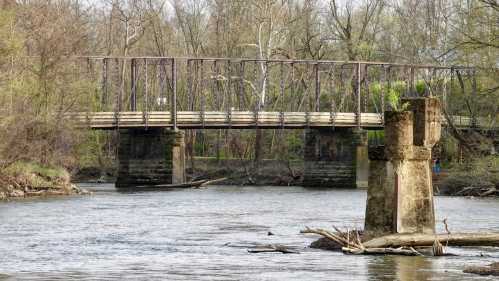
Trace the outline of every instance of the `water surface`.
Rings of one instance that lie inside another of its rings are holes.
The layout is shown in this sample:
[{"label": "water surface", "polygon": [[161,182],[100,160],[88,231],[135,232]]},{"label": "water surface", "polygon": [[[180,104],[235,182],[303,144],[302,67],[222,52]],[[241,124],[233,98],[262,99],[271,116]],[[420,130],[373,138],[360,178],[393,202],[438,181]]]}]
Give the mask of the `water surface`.
[{"label": "water surface", "polygon": [[[118,193],[111,184],[85,186],[96,193],[91,196],[39,199],[0,203],[0,274],[0,280],[204,280],[464,280],[494,280],[490,277],[481,277],[462,273],[462,267],[473,264],[482,265],[499,260],[499,252],[491,248],[449,249],[460,256],[431,258],[387,256],[352,256],[339,253],[306,248],[317,237],[301,235],[299,231],[306,226],[328,228],[332,226],[362,228],[365,210],[366,192],[359,190],[311,190],[298,187],[255,187],[213,186],[206,189],[181,189],[163,192]],[[436,201],[437,220],[448,219],[451,232],[499,230],[499,199],[475,199],[451,197],[438,197]],[[302,253],[285,255],[280,253],[248,254],[246,248],[266,243],[278,243],[297,247]],[[269,231],[276,235],[267,236]],[[440,230],[443,224],[437,223]]]}]

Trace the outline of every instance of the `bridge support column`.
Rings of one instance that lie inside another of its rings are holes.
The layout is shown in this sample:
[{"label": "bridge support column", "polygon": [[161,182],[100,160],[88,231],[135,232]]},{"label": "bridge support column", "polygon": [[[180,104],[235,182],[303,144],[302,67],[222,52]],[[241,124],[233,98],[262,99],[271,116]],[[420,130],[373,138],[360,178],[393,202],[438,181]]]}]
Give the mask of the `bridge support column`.
[{"label": "bridge support column", "polygon": [[406,99],[410,104],[410,111],[398,112],[385,112],[385,146],[376,147],[369,150],[370,164],[370,171],[365,223],[366,236],[377,236],[395,233],[420,233],[433,234],[435,230],[435,223],[431,167],[431,149],[440,138],[440,109],[438,100],[431,98]]},{"label": "bridge support column", "polygon": [[185,183],[185,152],[184,133],[180,131],[174,131],[162,128],[149,128],[147,129],[120,129],[120,142],[118,155],[119,165],[116,187],[130,187],[140,185],[169,184]]},{"label": "bridge support column", "polygon": [[367,187],[368,170],[367,145],[367,133],[364,131],[359,131],[355,129],[337,128],[333,129],[315,129],[306,131],[305,141],[304,166],[305,164],[303,185],[309,187],[331,187],[344,188]]}]

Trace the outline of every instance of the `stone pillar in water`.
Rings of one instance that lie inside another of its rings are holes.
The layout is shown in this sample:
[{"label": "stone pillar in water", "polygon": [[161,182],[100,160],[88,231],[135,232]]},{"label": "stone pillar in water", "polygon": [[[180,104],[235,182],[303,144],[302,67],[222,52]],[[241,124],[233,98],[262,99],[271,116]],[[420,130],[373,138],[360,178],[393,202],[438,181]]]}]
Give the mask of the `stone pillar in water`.
[{"label": "stone pillar in water", "polygon": [[435,232],[435,225],[431,167],[431,149],[440,138],[440,120],[441,116],[439,101],[435,98],[416,98],[402,100],[409,103],[409,111],[399,112],[385,112],[385,146],[371,148],[369,152],[370,162],[370,172],[365,224],[366,236],[377,236],[395,233],[427,233],[431,234]]},{"label": "stone pillar in water", "polygon": [[346,188],[367,187],[368,168],[367,149],[367,132],[348,128],[326,129],[319,129],[307,130],[305,133],[304,174],[303,185],[307,187],[321,187]]},{"label": "stone pillar in water", "polygon": [[175,131],[162,128],[150,128],[146,129],[138,128],[120,130],[120,142],[118,154],[119,166],[116,187],[131,187],[139,185],[173,184],[185,182],[185,154],[184,133],[180,131]]}]

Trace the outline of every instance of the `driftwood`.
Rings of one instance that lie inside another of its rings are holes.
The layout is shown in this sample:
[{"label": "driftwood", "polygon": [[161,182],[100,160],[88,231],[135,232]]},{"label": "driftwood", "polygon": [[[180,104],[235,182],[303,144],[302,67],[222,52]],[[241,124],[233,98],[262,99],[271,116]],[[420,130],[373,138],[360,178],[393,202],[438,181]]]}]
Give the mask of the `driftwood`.
[{"label": "driftwood", "polygon": [[205,180],[205,182],[204,182],[198,186],[194,186],[193,188],[198,188],[202,187],[216,183],[223,181],[227,179],[225,176],[224,178],[222,178],[211,180]]},{"label": "driftwood", "polygon": [[[362,242],[358,231],[350,231],[344,232],[335,227],[334,228],[336,232],[332,232],[322,229],[312,229],[307,227],[299,233],[311,233],[320,235],[332,241],[340,246],[342,251],[349,254],[376,254],[415,255],[423,255],[413,248],[418,247],[431,247],[433,255],[437,256],[441,255],[445,255],[443,245],[448,246],[499,246],[499,233],[476,233],[470,234],[466,233],[428,234],[395,234],[378,237],[364,242]],[[444,223],[447,229],[446,221]]]},{"label": "driftwood", "polygon": [[259,246],[252,249],[250,249],[246,250],[250,253],[257,253],[276,252],[280,252],[284,254],[299,254],[299,252],[295,250],[290,249],[289,247],[283,245],[273,244],[268,244],[270,245]]},{"label": "driftwood", "polygon": [[300,233],[309,233],[318,234],[328,239],[329,239],[342,246],[341,250],[346,254],[365,255],[393,255],[416,256],[421,256],[423,255],[411,247],[385,248],[381,247],[373,248],[368,248],[362,243],[360,238],[359,231],[355,230],[349,231],[344,232],[335,227],[333,227],[337,233],[330,232],[326,230],[322,229],[313,229],[306,227],[305,229],[300,231]]},{"label": "driftwood", "polygon": [[435,235],[429,234],[396,234],[384,236],[372,239],[363,243],[366,248],[383,248],[390,247],[395,248],[405,246],[417,247],[422,246],[433,246],[436,239],[441,243],[450,246],[499,246],[499,233],[454,233],[452,234],[439,234]]},{"label": "driftwood", "polygon": [[300,231],[300,233],[305,234],[317,234],[335,242],[343,247],[358,249],[364,248],[361,242],[360,243],[360,238],[358,234],[354,235],[350,238],[350,232],[343,232],[336,228],[337,234],[323,229],[313,229],[306,227],[305,229]]},{"label": "driftwood", "polygon": [[358,249],[358,250],[345,247],[341,249],[345,253],[353,254],[372,255],[393,255],[416,256],[422,256],[422,254],[411,247],[406,248],[400,247],[402,248],[370,248]]},{"label": "driftwood", "polygon": [[219,178],[221,179],[207,180],[207,179],[188,182],[189,183],[173,184],[166,184],[148,185],[144,185],[134,186],[134,188],[154,189],[158,189],[179,188],[197,188],[225,180],[227,179],[225,178]]}]

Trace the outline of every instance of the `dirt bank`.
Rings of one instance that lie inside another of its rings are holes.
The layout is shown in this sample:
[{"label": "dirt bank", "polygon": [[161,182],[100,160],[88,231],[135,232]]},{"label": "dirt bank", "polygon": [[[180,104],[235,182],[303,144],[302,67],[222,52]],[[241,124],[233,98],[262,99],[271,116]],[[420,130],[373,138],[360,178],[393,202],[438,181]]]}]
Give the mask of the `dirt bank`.
[{"label": "dirt bank", "polygon": [[209,178],[220,178],[225,177],[228,179],[219,184],[235,185],[284,186],[297,185],[301,185],[303,172],[303,161],[290,161],[288,162],[276,160],[262,160],[257,167],[253,160],[239,159],[228,159],[218,160],[214,158],[196,158],[194,165],[186,170],[192,179]]},{"label": "dirt bank", "polygon": [[473,159],[465,163],[453,163],[450,167],[434,177],[434,190],[436,195],[459,196],[475,196],[482,197],[499,196],[499,156],[495,155]]},{"label": "dirt bank", "polygon": [[88,194],[88,192],[71,183],[71,178],[69,173],[65,170],[61,168],[51,168],[43,167],[39,165],[30,163],[18,163],[4,170],[0,173],[0,200],[6,200],[16,198],[38,197],[47,196],[55,196],[79,194]]}]

